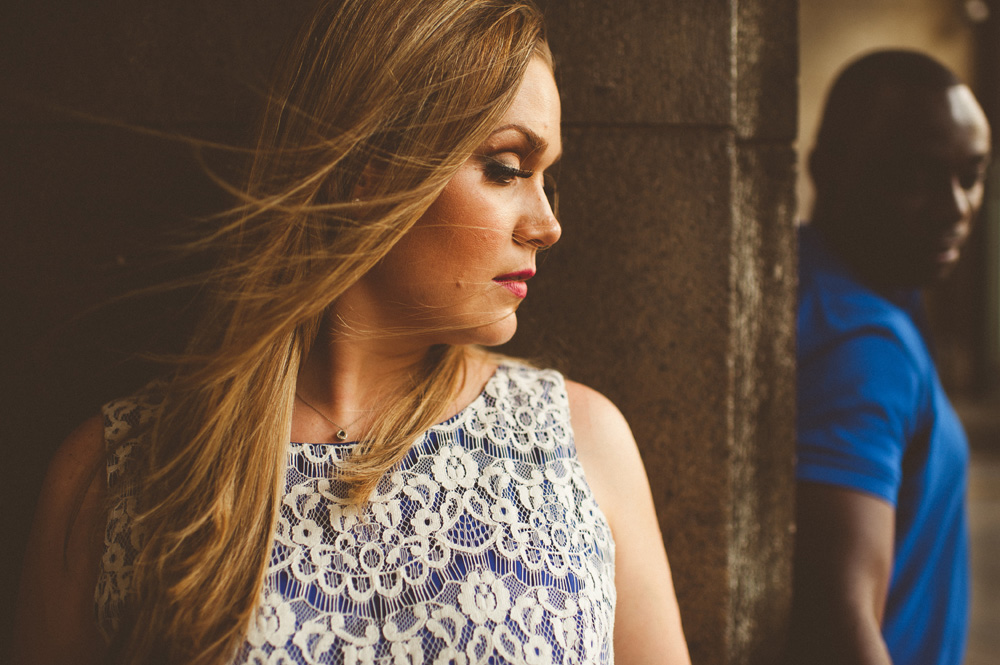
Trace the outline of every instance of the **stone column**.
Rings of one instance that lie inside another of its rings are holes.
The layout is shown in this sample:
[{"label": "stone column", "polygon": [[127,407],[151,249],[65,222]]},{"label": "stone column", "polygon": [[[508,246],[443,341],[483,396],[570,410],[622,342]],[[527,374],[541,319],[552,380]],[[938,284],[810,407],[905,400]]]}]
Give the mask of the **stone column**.
[{"label": "stone column", "polygon": [[795,211],[794,198],[797,62],[797,6],[795,0],[551,0],[546,5],[564,108],[564,155],[559,181],[563,238],[541,265],[543,273],[523,309],[514,351],[555,363],[575,379],[598,388],[620,406],[634,431],[647,466],[671,563],[694,664],[772,663],[782,646],[789,602],[793,507]]}]

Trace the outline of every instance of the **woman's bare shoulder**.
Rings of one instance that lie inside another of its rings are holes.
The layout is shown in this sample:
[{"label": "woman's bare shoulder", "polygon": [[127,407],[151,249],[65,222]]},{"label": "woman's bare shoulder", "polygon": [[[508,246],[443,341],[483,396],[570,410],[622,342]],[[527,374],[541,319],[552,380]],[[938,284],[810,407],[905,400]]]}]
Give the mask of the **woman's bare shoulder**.
[{"label": "woman's bare shoulder", "polygon": [[77,427],[59,447],[50,464],[41,490],[32,528],[26,548],[19,595],[15,634],[14,662],[95,662],[103,647],[103,641],[94,623],[93,599],[103,545],[104,504],[106,495],[104,430],[102,417],[94,416]]},{"label": "woman's bare shoulder", "polygon": [[92,533],[103,517],[106,490],[104,426],[102,416],[94,416],[84,422],[71,433],[57,450],[49,466],[39,496],[29,547],[39,548],[38,554],[50,558],[50,563],[72,567],[72,561],[62,561],[64,552],[69,544],[89,542]]},{"label": "woman's bare shoulder", "polygon": [[632,433],[626,420],[616,405],[604,395],[596,390],[578,382],[566,380],[566,387],[572,425],[578,450],[586,448],[589,453],[593,447],[614,446],[617,442],[634,443]]},{"label": "woman's bare shoulder", "polygon": [[46,531],[61,531],[64,535],[73,529],[76,518],[96,501],[103,501],[105,482],[104,470],[106,457],[103,419],[99,414],[83,422],[66,438],[56,451],[49,465],[40,493],[35,518],[35,531],[44,526]]},{"label": "woman's bare shoulder", "polygon": [[606,397],[597,391],[579,383],[567,381],[567,392],[578,457],[597,501],[608,520],[616,543],[615,583],[618,595],[615,622],[616,660],[623,663],[654,662],[675,665],[690,665],[668,563],[644,466],[633,434],[621,411]]},{"label": "woman's bare shoulder", "polygon": [[49,489],[59,493],[68,489],[80,489],[81,484],[86,488],[93,479],[93,471],[103,466],[105,458],[104,418],[100,415],[95,415],[82,423],[68,436],[57,450],[50,465],[45,482]]},{"label": "woman's bare shoulder", "polygon": [[635,440],[627,421],[615,404],[601,393],[585,385],[567,379],[566,384],[571,423],[577,455],[597,499],[611,522],[614,530],[617,513],[627,507],[628,494],[621,490],[638,482],[640,487],[646,484],[646,476]]}]

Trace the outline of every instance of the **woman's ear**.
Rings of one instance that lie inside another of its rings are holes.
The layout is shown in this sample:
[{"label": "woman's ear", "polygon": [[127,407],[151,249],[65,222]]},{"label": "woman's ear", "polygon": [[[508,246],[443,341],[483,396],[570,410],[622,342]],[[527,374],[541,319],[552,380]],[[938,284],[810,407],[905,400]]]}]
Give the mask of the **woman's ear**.
[{"label": "woman's ear", "polygon": [[363,200],[371,197],[373,191],[379,175],[378,168],[370,160],[362,171],[355,184],[351,193],[352,200]]}]

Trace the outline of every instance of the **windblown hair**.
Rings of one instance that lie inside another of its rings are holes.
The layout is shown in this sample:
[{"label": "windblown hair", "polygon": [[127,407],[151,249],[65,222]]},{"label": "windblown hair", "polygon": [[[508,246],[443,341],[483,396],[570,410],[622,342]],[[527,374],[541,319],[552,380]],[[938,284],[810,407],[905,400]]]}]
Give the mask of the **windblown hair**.
[{"label": "windblown hair", "polygon": [[[334,0],[322,3],[286,55],[270,94],[242,204],[200,244],[223,249],[224,258],[211,276],[209,304],[184,357],[165,386],[161,409],[141,453],[139,512],[135,529],[144,541],[135,568],[128,611],[112,646],[113,663],[227,663],[242,640],[255,609],[269,555],[284,470],[298,370],[332,303],[384,257],[421,216],[508,109],[532,57],[541,56],[551,65],[540,11],[528,0]],[[385,472],[401,459],[418,436],[435,423],[459,384],[468,350],[463,347],[434,347],[411,381],[387,404],[344,472],[356,502],[365,501]]]}]

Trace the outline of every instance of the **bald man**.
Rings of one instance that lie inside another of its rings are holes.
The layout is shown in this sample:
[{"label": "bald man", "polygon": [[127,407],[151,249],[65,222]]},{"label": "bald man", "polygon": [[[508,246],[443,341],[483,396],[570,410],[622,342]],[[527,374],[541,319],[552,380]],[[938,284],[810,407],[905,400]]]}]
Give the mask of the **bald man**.
[{"label": "bald man", "polygon": [[965,499],[968,459],[968,440],[939,382],[925,326],[920,291],[946,277],[958,261],[983,197],[983,183],[991,145],[989,124],[971,91],[947,69],[924,54],[908,51],[880,51],[856,60],[841,73],[830,92],[809,167],[817,194],[811,222],[800,231],[800,288],[798,318],[798,504],[791,662],[866,665],[962,665],[968,624],[969,563]]}]

